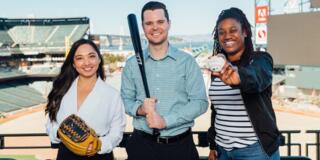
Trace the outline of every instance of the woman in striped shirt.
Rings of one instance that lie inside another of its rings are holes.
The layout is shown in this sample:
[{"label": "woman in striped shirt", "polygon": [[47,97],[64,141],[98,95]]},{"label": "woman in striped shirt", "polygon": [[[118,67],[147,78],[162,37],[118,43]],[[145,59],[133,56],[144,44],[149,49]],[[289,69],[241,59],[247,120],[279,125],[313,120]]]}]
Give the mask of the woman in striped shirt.
[{"label": "woman in striped shirt", "polygon": [[208,92],[211,103],[212,114],[211,121],[211,126],[208,131],[210,147],[209,160],[225,160],[229,159],[250,160],[265,160],[269,159],[276,160],[280,159],[278,148],[280,140],[280,134],[277,128],[275,116],[271,101],[271,91],[273,63],[272,57],[267,52],[257,52],[253,51],[252,34],[250,25],[244,13],[239,8],[231,8],[222,11],[219,16],[214,31],[214,53],[221,53],[225,59],[225,63],[220,71],[212,71],[211,84]]}]

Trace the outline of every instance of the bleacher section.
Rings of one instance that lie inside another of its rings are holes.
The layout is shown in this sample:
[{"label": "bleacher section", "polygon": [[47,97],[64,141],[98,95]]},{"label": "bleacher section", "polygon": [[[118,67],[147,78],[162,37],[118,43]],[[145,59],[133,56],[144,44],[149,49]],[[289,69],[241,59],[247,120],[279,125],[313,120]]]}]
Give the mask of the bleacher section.
[{"label": "bleacher section", "polygon": [[36,81],[31,84],[29,86],[33,88],[43,95],[48,95],[52,88],[52,82],[44,81]]},{"label": "bleacher section", "polygon": [[58,74],[65,55],[66,47],[69,48],[72,43],[84,37],[87,33],[89,29],[89,19],[86,17],[80,17],[78,18],[66,18],[44,19],[14,19],[0,18],[0,102],[0,112],[9,112],[37,105],[46,102],[46,97],[51,88],[53,78]]},{"label": "bleacher section", "polygon": [[70,45],[77,40],[81,38],[88,32],[89,28],[89,19],[86,17],[81,17],[79,18],[68,18],[46,19],[6,19],[0,18],[0,56],[9,56],[12,54],[24,54],[26,55],[44,53],[59,53],[61,54],[65,52],[65,46],[66,38]]},{"label": "bleacher section", "polygon": [[48,26],[16,26],[14,27],[8,31],[9,34],[12,38],[16,44],[26,45],[27,44],[40,44],[38,45],[44,44],[44,42],[48,36],[49,36],[52,31],[52,28],[54,27]]},{"label": "bleacher section", "polygon": [[0,41],[0,47],[7,47],[9,45],[13,44],[14,42],[8,33],[5,29],[0,27],[0,38],[1,36]]},{"label": "bleacher section", "polygon": [[[49,36],[48,42],[51,43],[55,44],[58,43],[64,42],[65,37],[71,37],[74,32],[72,32],[78,28],[78,25],[65,25],[63,26],[56,26],[52,35],[54,36],[50,37]],[[61,41],[62,40],[64,41]]]},{"label": "bleacher section", "polygon": [[60,67],[30,67],[32,68],[21,70],[5,68],[0,68],[0,79],[10,78],[24,76],[41,75],[49,75],[47,76],[53,75],[57,75],[60,71]]},{"label": "bleacher section", "polygon": [[20,45],[20,47],[51,47],[49,46],[63,47],[65,43],[65,37],[69,37],[71,42],[73,42],[83,37],[86,32],[87,31],[89,26],[86,24],[84,25],[64,25],[42,26],[18,26],[14,27],[8,31],[9,35],[11,36],[15,43]]},{"label": "bleacher section", "polygon": [[[60,67],[56,67],[50,66],[52,67],[44,66],[39,67],[34,66],[28,69],[29,72],[12,68],[2,66],[0,69],[0,78],[3,82],[0,83],[0,112],[9,112],[37,105],[46,102],[45,98],[49,91],[51,90],[52,82],[44,81],[30,81],[31,77],[36,77],[39,75],[48,75],[46,76],[52,75],[54,76],[59,73]],[[18,77],[22,77],[22,80],[18,80]]]},{"label": "bleacher section", "polygon": [[0,112],[8,112],[21,109],[47,102],[46,101],[46,100],[41,93],[25,84],[21,84],[15,83],[17,84],[9,84],[11,85],[4,84],[0,84]]},{"label": "bleacher section", "polygon": [[8,33],[7,30],[6,26],[1,22],[2,20],[1,18],[0,21],[0,56],[3,55],[1,56],[6,56],[10,55],[10,51],[9,51],[8,47],[12,45],[14,42]]},{"label": "bleacher section", "polygon": [[60,71],[60,67],[49,66],[41,65],[43,66],[37,65],[33,65],[35,66],[32,66],[28,68],[22,68],[22,71],[26,73],[28,75],[35,75],[39,74],[48,75],[57,75]]},{"label": "bleacher section", "polygon": [[9,78],[14,77],[27,75],[27,74],[23,72],[16,69],[4,68],[0,68],[0,79],[7,78]]},{"label": "bleacher section", "polygon": [[86,25],[77,25],[79,26],[75,32],[73,33],[72,38],[73,39],[77,39],[79,37],[83,37],[88,30],[88,26]]},{"label": "bleacher section", "polygon": [[19,70],[16,68],[12,68],[4,66],[0,66],[0,112],[9,112],[26,108],[40,104],[46,102],[46,97],[51,89],[52,85],[52,80],[38,80],[40,79],[35,80],[35,78],[50,76],[55,76],[59,73],[60,69],[60,64],[50,65],[49,64],[45,65],[35,65],[27,67],[20,67]]}]

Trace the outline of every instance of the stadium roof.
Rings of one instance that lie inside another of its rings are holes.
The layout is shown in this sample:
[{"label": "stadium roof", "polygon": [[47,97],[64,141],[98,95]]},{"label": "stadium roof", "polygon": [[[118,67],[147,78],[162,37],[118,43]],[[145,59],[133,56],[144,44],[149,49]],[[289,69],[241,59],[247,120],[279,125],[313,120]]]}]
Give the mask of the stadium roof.
[{"label": "stadium roof", "polygon": [[20,19],[16,19],[0,18],[0,21],[1,25],[9,25],[7,26],[15,25],[13,26],[20,25],[59,25],[78,24],[89,24],[89,18],[87,17],[78,17],[76,18],[37,18],[38,19],[32,18]]},{"label": "stadium roof", "polygon": [[14,19],[0,18],[0,56],[9,56],[15,54],[36,55],[40,53],[59,54],[63,54],[66,50],[66,44],[71,44],[77,40],[82,38],[86,35],[89,30],[89,18],[85,17],[77,17],[75,18],[58,18],[26,19]]}]

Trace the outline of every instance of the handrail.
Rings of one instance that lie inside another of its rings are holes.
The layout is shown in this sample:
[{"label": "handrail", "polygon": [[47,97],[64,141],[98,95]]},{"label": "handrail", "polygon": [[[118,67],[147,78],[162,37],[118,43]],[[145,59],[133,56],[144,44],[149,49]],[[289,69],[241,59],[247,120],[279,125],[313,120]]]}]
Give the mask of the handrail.
[{"label": "handrail", "polygon": [[[5,146],[5,137],[40,137],[47,136],[47,134],[45,133],[19,133],[17,134],[0,134],[0,149],[26,149],[45,148],[58,148],[59,145],[55,144],[51,144],[50,146],[11,146]],[[205,147],[209,146],[207,139],[207,132],[201,131],[195,131],[197,132],[192,132],[193,135],[197,135],[198,137],[198,142],[197,146],[201,147]],[[125,147],[126,143],[132,132],[125,132],[123,136],[123,138],[118,147]]]},{"label": "handrail", "polygon": [[315,134],[316,138],[315,136],[315,143],[307,143],[306,146],[306,156],[310,155],[309,154],[309,149],[308,151],[309,146],[315,146],[316,148],[316,159],[319,160],[320,160],[320,130],[307,130],[306,133],[311,133]]},{"label": "handrail", "polygon": [[[0,134],[0,150],[3,149],[21,149],[52,148],[56,148],[59,146],[55,144],[53,144],[46,146],[6,146],[5,143],[5,138],[10,137],[45,137],[48,135],[45,133],[18,133],[16,134]],[[285,134],[286,135],[284,139],[282,139],[281,147],[282,146],[286,146],[287,150],[288,156],[292,156],[291,149],[292,146],[298,146],[299,152],[299,156],[301,156],[301,144],[299,143],[292,143],[292,134],[298,134],[302,132],[299,130],[280,130],[281,134]],[[209,145],[207,138],[207,132],[205,131],[193,131],[192,134],[197,137],[196,146],[201,147],[208,147]],[[307,143],[306,146],[306,156],[308,156],[308,150],[309,146],[315,145],[317,150],[316,155],[317,159],[319,159],[320,145],[320,130],[307,130],[306,133],[312,133],[316,134],[316,142],[314,143]],[[131,136],[132,132],[125,132],[123,136],[123,138],[118,147],[125,147],[126,144],[129,137]]]},{"label": "handrail", "polygon": [[301,155],[301,144],[299,143],[292,143],[291,140],[291,135],[293,134],[297,134],[302,132],[299,130],[281,130],[281,132],[280,130],[281,134],[285,134],[286,136],[285,135],[286,141],[284,138],[282,141],[281,145],[284,146],[284,145],[287,146],[287,155],[290,156],[291,156],[291,147],[294,146],[298,146],[299,154],[300,157]]},{"label": "handrail", "polygon": [[43,137],[48,135],[45,133],[21,133],[23,134],[18,133],[16,134],[0,134],[0,149],[28,149],[45,148],[51,148],[51,146],[7,146],[6,148],[5,143],[5,137]]}]

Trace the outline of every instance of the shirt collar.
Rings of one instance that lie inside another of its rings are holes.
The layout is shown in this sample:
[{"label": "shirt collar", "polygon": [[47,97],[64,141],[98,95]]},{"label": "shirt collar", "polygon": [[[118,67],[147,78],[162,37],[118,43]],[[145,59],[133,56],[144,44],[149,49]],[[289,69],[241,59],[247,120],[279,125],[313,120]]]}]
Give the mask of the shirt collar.
[{"label": "shirt collar", "polygon": [[[174,60],[178,59],[177,58],[177,53],[176,53],[178,49],[169,44],[168,47],[168,49],[166,55],[163,59],[167,58],[168,57],[172,58]],[[148,58],[152,58],[150,55],[149,49],[147,48],[146,48],[143,53],[144,53],[144,58],[145,62]]]}]

